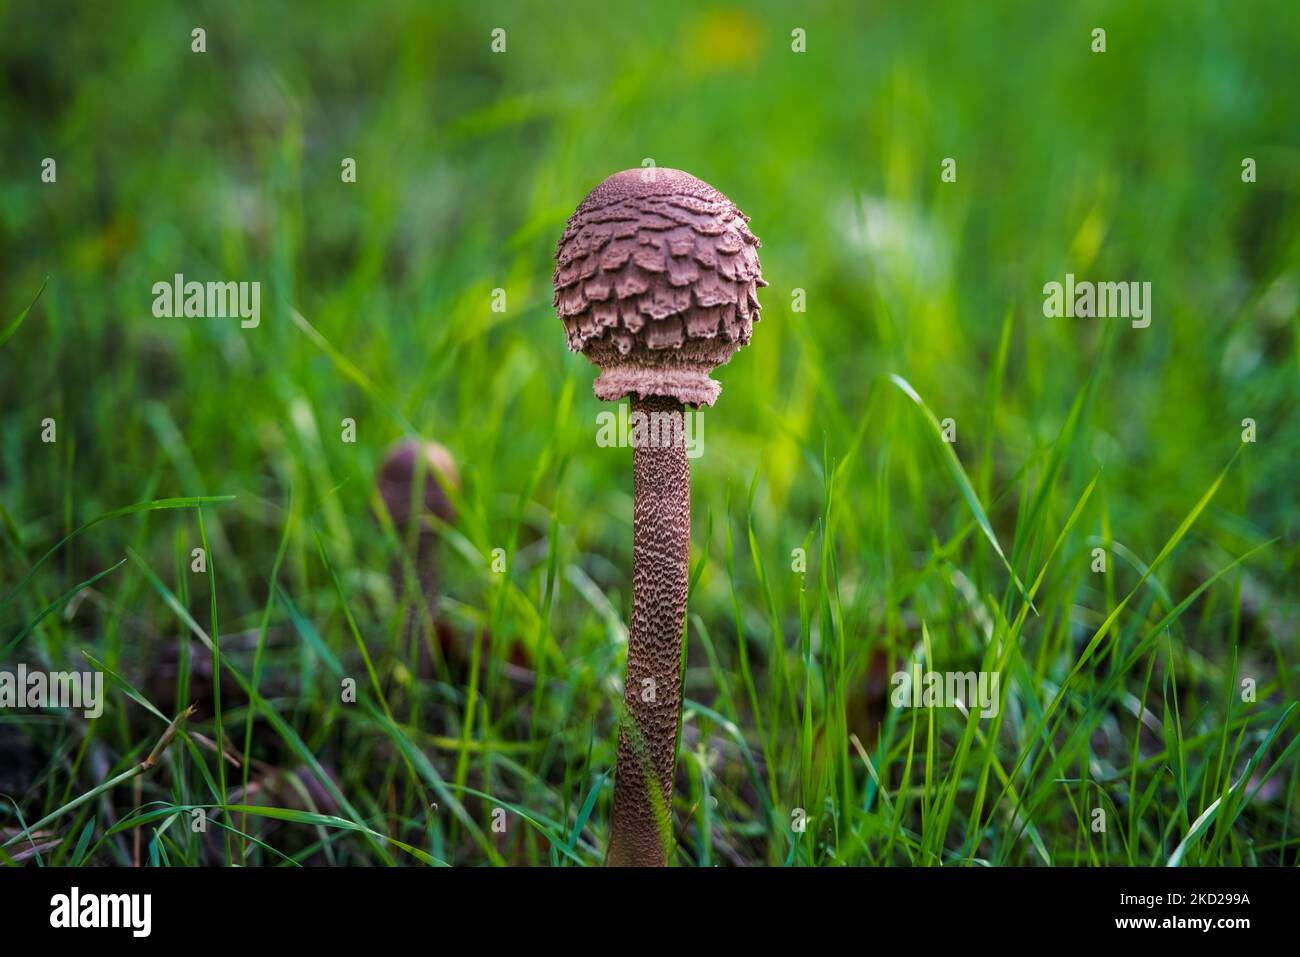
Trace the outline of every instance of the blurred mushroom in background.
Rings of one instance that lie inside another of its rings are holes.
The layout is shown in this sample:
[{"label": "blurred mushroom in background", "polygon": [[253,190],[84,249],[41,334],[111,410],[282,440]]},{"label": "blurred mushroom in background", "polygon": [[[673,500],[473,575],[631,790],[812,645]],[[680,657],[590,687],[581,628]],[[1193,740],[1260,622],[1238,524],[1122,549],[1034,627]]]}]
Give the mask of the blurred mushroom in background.
[{"label": "blurred mushroom in background", "polygon": [[436,644],[439,652],[446,650],[448,643],[443,626],[438,625],[439,568],[438,551],[440,524],[454,521],[456,511],[446,490],[460,488],[460,480],[454,459],[448,450],[436,442],[414,438],[403,438],[390,447],[386,453],[377,478],[377,489],[404,547],[404,552],[389,565],[394,597],[405,616],[403,632],[408,640],[414,637],[433,638],[437,641],[420,641],[421,664]]}]

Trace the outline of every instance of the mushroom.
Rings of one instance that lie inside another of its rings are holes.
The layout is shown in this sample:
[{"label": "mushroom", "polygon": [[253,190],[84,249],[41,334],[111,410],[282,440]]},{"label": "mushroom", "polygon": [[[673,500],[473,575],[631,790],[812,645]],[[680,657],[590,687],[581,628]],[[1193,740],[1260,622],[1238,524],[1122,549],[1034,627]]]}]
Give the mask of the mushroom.
[{"label": "mushroom", "polygon": [[[409,613],[405,630],[408,636],[421,630],[421,624],[435,623],[439,581],[439,568],[437,554],[438,531],[426,518],[431,515],[444,522],[454,521],[455,510],[447,494],[447,488],[459,488],[459,478],[454,459],[446,448],[435,442],[406,437],[392,445],[386,453],[377,478],[377,489],[404,544],[412,548],[411,558],[419,585],[422,608]],[[400,598],[404,593],[403,561],[398,558],[389,569],[394,595]]]},{"label": "mushroom", "polygon": [[630,396],[634,478],[633,602],[607,864],[618,866],[666,866],[671,838],[671,810],[680,712],[682,643],[688,587],[690,512],[689,473],[684,420],[686,407],[712,406],[722,388],[709,374],[750,340],[752,323],[760,318],[756,288],[762,285],[756,238],[748,229],[748,220],[727,197],[697,178],[675,169],[631,169],[610,176],[586,197],[570,219],[557,247],[554,303],[572,351],[580,351],[601,370],[593,386],[596,397],[612,402]]}]

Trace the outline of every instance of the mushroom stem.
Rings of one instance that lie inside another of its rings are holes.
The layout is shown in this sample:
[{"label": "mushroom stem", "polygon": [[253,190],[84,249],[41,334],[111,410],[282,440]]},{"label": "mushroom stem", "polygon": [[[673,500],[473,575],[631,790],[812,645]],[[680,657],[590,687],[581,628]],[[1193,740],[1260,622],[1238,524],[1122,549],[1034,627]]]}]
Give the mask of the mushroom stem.
[{"label": "mushroom stem", "polygon": [[394,558],[390,566],[390,579],[394,597],[400,604],[408,595],[408,586],[406,561],[410,560],[415,574],[415,592],[406,610],[403,634],[408,644],[412,638],[434,640],[434,625],[438,616],[438,598],[440,591],[440,579],[438,555],[438,533],[422,528],[417,533],[414,551],[409,559],[401,556]]},{"label": "mushroom stem", "polygon": [[[624,714],[620,725],[611,839],[607,863],[614,866],[666,866],[671,839],[671,813],[681,696],[681,653],[689,579],[690,493],[683,404],[675,399],[659,396],[631,397],[634,479],[633,601],[624,696]],[[637,413],[642,413],[643,428],[638,431]]]}]

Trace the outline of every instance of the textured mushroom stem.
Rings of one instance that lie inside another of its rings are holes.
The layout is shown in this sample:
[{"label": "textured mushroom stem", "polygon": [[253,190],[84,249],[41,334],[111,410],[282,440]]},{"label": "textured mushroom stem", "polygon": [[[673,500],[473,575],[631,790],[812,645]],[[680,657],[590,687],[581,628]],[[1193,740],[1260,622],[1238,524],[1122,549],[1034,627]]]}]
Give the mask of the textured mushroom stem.
[{"label": "textured mushroom stem", "polygon": [[624,713],[619,736],[611,840],[607,862],[611,866],[666,866],[671,836],[671,815],[681,691],[681,649],[689,579],[690,496],[684,408],[675,398],[631,398],[634,485],[633,602],[624,697]]}]

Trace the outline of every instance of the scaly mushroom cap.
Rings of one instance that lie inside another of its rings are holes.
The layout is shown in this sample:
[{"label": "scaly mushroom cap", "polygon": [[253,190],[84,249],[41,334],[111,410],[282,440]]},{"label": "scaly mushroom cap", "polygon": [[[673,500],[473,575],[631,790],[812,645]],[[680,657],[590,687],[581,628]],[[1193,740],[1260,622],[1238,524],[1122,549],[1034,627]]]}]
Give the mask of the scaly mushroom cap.
[{"label": "scaly mushroom cap", "polygon": [[571,351],[580,351],[602,370],[593,387],[597,398],[614,401],[629,395],[671,397],[687,405],[712,405],[721,389],[709,374],[750,340],[752,323],[760,318],[756,287],[764,285],[756,250],[760,243],[747,226],[749,219],[724,195],[690,174],[668,168],[630,169],[610,176],[586,197],[570,219],[557,247],[553,302],[565,326]]}]

